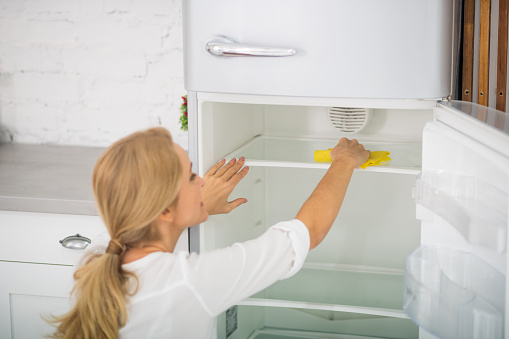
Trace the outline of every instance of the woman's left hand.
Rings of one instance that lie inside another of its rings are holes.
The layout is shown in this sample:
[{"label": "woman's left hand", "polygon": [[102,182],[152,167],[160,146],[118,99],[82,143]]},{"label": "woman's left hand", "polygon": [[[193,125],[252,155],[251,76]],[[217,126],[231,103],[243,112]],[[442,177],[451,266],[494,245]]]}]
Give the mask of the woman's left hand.
[{"label": "woman's left hand", "polygon": [[244,198],[239,198],[229,202],[228,197],[236,186],[245,176],[249,172],[249,167],[242,168],[245,160],[242,156],[238,161],[235,159],[230,160],[225,166],[226,159],[224,159],[219,162],[210,169],[203,177],[205,183],[202,189],[202,199],[209,215],[220,214],[225,214],[229,212],[248,201]]}]

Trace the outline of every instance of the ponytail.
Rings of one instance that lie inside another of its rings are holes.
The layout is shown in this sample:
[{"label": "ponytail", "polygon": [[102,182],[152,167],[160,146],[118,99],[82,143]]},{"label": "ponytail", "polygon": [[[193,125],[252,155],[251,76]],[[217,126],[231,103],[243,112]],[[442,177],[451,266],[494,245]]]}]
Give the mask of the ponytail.
[{"label": "ponytail", "polygon": [[163,128],[153,128],[146,131],[134,133],[116,142],[105,151],[98,160],[94,169],[93,180],[94,195],[100,215],[112,239],[109,244],[105,254],[94,254],[74,273],[75,285],[71,293],[75,302],[71,311],[63,316],[54,316],[46,320],[55,326],[57,330],[49,338],[97,339],[117,338],[121,327],[125,326],[127,319],[127,312],[125,298],[136,293],[138,282],[134,273],[124,270],[122,266],[125,254],[129,248],[158,239],[159,235],[153,221],[169,206],[175,202],[180,188],[182,169],[169,132]]},{"label": "ponytail", "polygon": [[67,314],[61,317],[53,317],[47,321],[55,324],[59,323],[57,330],[50,338],[75,339],[95,338],[100,339],[109,339],[118,338],[118,329],[125,325],[127,318],[127,313],[124,300],[125,295],[133,294],[137,291],[129,292],[129,276],[136,276],[120,268],[125,252],[119,255],[111,253],[100,255],[96,254],[89,258],[86,264],[75,272],[74,277],[76,281],[72,294],[76,301],[72,310]]}]

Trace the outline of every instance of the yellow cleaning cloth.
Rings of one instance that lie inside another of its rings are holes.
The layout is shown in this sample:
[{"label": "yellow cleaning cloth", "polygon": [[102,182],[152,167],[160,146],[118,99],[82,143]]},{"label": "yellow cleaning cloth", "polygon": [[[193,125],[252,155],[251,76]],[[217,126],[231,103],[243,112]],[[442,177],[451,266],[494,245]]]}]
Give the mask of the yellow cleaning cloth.
[{"label": "yellow cleaning cloth", "polygon": [[389,157],[390,153],[391,152],[385,151],[373,151],[375,152],[371,152],[370,158],[363,165],[359,166],[364,169],[370,166],[375,166],[380,165],[384,162],[390,161],[392,159]]},{"label": "yellow cleaning cloth", "polygon": [[[391,159],[389,156],[391,152],[385,151],[375,151],[371,153],[370,158],[363,165],[359,166],[364,169],[370,166],[380,165],[384,162],[390,161]],[[330,155],[331,148],[327,150],[318,150],[314,152],[314,160],[318,162],[332,162]]]},{"label": "yellow cleaning cloth", "polygon": [[316,150],[314,153],[314,160],[317,162],[332,162],[332,160],[330,154],[331,148],[327,149],[329,150]]}]

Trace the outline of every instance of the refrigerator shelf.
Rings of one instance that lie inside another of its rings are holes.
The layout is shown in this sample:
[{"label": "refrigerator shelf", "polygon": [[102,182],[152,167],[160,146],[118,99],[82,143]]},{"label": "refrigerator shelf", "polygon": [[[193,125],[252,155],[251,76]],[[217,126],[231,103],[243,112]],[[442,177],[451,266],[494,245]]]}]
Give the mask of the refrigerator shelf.
[{"label": "refrigerator shelf", "polygon": [[245,306],[281,307],[297,309],[318,310],[329,311],[353,313],[389,317],[395,318],[410,319],[402,310],[368,307],[364,307],[345,305],[324,304],[320,303],[304,302],[257,298],[248,298],[238,303],[238,305]]},{"label": "refrigerator shelf", "polygon": [[[337,144],[338,140],[326,139],[316,139],[296,138],[257,136],[224,157],[225,159],[237,158],[244,156],[246,160],[245,166],[307,168],[328,169],[331,163],[320,163],[314,161],[314,152],[317,150],[326,150],[333,147]],[[355,169],[362,171],[395,173],[410,174],[417,175],[421,169],[422,147],[421,143],[375,142],[367,142],[359,141],[364,145],[366,149],[373,151],[389,151],[392,159],[388,165],[372,166],[364,170],[360,169]]]},{"label": "refrigerator shelf", "polygon": [[242,301],[239,305],[243,305],[286,308],[354,313],[360,314],[395,318],[408,319],[401,307],[402,303],[403,273],[393,269],[389,269],[385,272],[380,269],[364,270],[324,268],[319,264],[316,268],[312,265],[306,265],[293,277],[279,281],[255,295]]},{"label": "refrigerator shelf", "polygon": [[259,330],[256,330],[253,334],[248,337],[248,339],[315,339],[371,339],[375,339],[379,338],[382,339],[381,337],[363,336],[343,334],[330,333],[320,332],[302,331],[294,330],[274,329],[270,328],[263,328]]},{"label": "refrigerator shelf", "polygon": [[[331,311],[297,309],[291,308],[274,308],[254,306],[238,306],[237,322],[239,328],[228,338],[235,339],[243,339],[247,338],[258,339],[274,339],[297,338],[316,339],[321,338],[354,339],[371,339],[382,338],[405,339],[419,339],[418,327],[409,319],[396,318]],[[252,321],[257,319],[262,321]]]}]

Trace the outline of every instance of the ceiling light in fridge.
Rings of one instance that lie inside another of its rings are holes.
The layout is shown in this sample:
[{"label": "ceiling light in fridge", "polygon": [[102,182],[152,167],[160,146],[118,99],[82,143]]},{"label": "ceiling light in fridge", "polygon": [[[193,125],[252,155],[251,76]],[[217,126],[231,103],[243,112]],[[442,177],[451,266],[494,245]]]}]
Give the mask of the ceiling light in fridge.
[{"label": "ceiling light in fridge", "polygon": [[356,108],[334,107],[328,107],[328,116],[329,120],[335,128],[340,130],[341,132],[350,133],[356,133],[362,130],[367,124],[371,115],[371,110],[363,108]]}]

